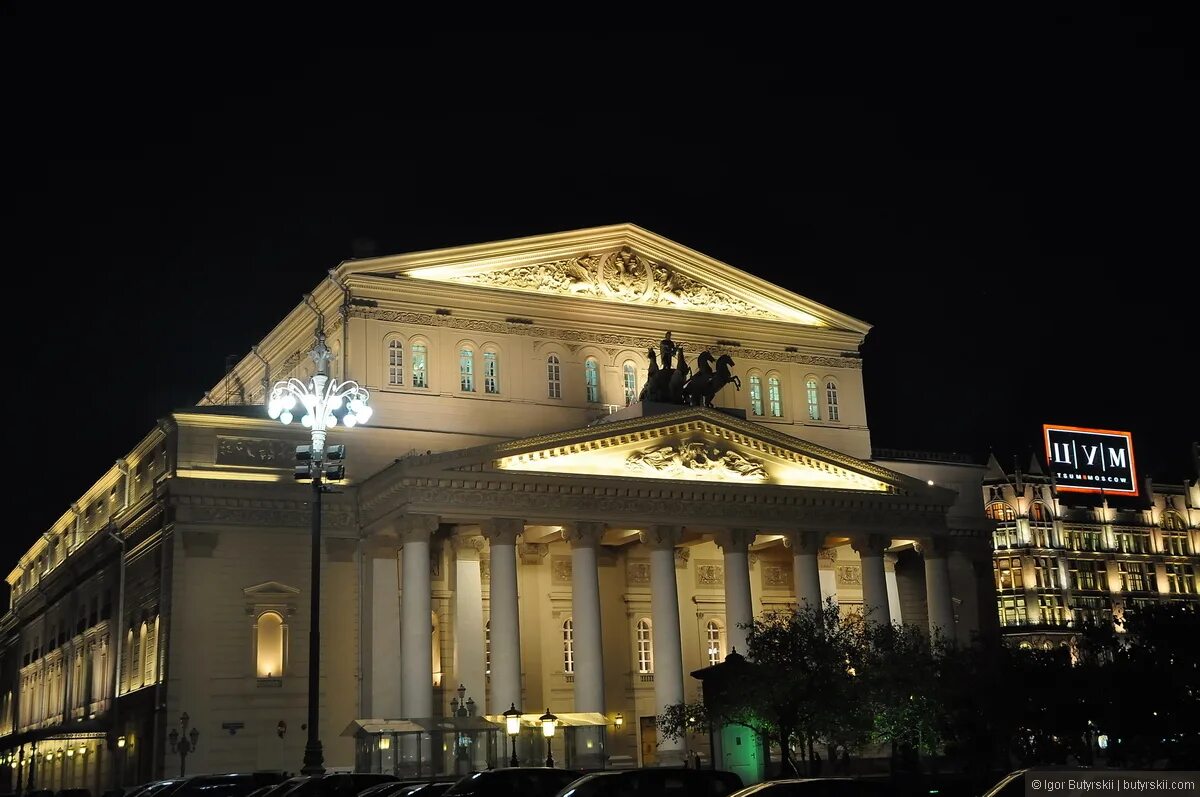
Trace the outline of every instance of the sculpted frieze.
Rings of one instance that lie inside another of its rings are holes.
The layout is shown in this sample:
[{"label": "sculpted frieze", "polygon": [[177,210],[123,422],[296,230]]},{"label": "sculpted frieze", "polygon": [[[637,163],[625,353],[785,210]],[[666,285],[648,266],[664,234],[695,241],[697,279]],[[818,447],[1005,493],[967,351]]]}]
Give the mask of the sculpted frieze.
[{"label": "sculpted frieze", "polygon": [[628,303],[670,307],[714,313],[773,319],[780,319],[777,314],[732,295],[727,291],[697,281],[665,263],[642,256],[628,246],[602,256],[589,255],[546,263],[451,277],[449,281],[515,290],[561,295],[585,296]]},{"label": "sculpted frieze", "polygon": [[751,482],[765,481],[768,477],[762,460],[742,455],[731,449],[720,449],[715,446],[710,446],[703,441],[688,441],[677,446],[669,445],[653,447],[630,454],[625,461],[626,469],[636,474],[643,473],[672,477],[690,475],[701,475],[707,478]]},{"label": "sculpted frieze", "polygon": [[286,467],[290,469],[295,459],[296,445],[289,441],[273,439],[217,436],[215,463],[222,465],[238,465]]},{"label": "sculpted frieze", "polygon": [[[352,317],[402,324],[508,334],[599,345],[612,356],[624,348],[642,350],[658,346],[657,338],[594,332],[584,330],[492,321],[409,311],[397,311],[374,308],[353,307],[351,311]],[[797,352],[777,351],[730,347],[720,350],[734,356],[747,359],[778,362],[789,362],[833,368],[862,369],[862,361],[855,358],[844,358],[804,354]],[[298,355],[284,363],[281,370],[286,373],[301,359]]]}]

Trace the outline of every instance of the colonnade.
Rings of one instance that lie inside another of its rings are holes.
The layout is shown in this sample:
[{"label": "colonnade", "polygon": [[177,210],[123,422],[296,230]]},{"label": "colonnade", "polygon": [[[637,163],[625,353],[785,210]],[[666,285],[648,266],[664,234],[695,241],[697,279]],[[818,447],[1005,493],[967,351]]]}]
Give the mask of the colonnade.
[{"label": "colonnade", "polygon": [[[518,602],[517,541],[525,529],[521,519],[500,517],[483,520],[465,536],[455,535],[454,680],[464,685],[480,707],[478,713],[499,714],[511,705],[522,706],[521,632]],[[433,717],[433,667],[430,652],[431,585],[429,548],[440,519],[431,515],[408,515],[394,523],[395,541],[402,552],[400,618],[400,697],[384,683],[376,683],[372,709],[375,716]],[[601,601],[597,561],[605,523],[592,521],[564,522],[560,536],[570,546],[574,671],[574,711],[606,713]],[[639,532],[638,539],[649,552],[655,706],[658,713],[684,699],[684,677],[675,557],[683,530],[681,525],[652,525]],[[746,651],[747,628],[754,619],[748,554],[758,532],[750,528],[716,529],[712,536],[723,555],[726,650]],[[955,619],[945,537],[920,539],[916,546],[925,559],[925,585],[930,629],[954,638]],[[872,621],[888,622],[894,616],[885,571],[885,552],[892,540],[884,534],[851,535],[850,543],[860,557],[863,607]],[[814,606],[823,602],[818,556],[826,535],[809,530],[785,533],[784,543],[791,550],[796,604]],[[483,587],[479,555],[485,539],[490,548],[488,591],[490,610],[490,702],[484,667]],[[658,760],[663,765],[683,763],[680,743],[659,739]],[[577,750],[578,766],[601,765],[586,759],[603,748],[595,742]],[[396,652],[377,649],[371,653],[376,666]],[[577,741],[587,739],[586,731],[579,729]]]}]

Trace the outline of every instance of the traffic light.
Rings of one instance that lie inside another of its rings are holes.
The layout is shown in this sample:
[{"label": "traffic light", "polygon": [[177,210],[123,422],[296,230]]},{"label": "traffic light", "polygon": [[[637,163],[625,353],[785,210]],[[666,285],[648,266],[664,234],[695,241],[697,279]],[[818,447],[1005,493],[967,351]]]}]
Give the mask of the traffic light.
[{"label": "traffic light", "polygon": [[294,468],[294,477],[297,481],[313,479],[312,466],[312,447],[309,445],[301,445],[296,447],[296,459],[298,463]]},{"label": "traffic light", "polygon": [[328,446],[325,452],[324,478],[328,481],[339,481],[345,478],[345,469],[343,460],[345,455],[345,446],[340,444]]}]

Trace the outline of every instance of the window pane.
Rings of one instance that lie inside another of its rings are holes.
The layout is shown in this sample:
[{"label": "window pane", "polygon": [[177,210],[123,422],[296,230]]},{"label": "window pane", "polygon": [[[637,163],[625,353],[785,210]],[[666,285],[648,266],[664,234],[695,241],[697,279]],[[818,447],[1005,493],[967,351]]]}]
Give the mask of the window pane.
[{"label": "window pane", "polygon": [[412,387],[419,388],[428,388],[426,367],[427,351],[425,344],[412,344]]},{"label": "window pane", "polygon": [[811,379],[806,382],[806,395],[808,407],[809,420],[820,420],[820,413],[818,395],[818,386],[816,381]]},{"label": "window pane", "polygon": [[598,403],[600,399],[598,368],[597,360],[589,359],[585,361],[585,379],[587,396],[586,401],[593,403]]},{"label": "window pane", "polygon": [[754,416],[763,416],[763,401],[761,379],[758,375],[750,376],[750,393],[751,411]]},{"label": "window pane", "polygon": [[559,358],[555,355],[550,355],[547,359],[547,386],[548,398],[561,399],[561,370]]},{"label": "window pane", "polygon": [[840,416],[838,402],[838,395],[837,386],[831,381],[826,384],[827,396],[827,418],[831,421],[838,421]]},{"label": "window pane", "polygon": [[388,346],[388,380],[390,385],[403,385],[403,362],[404,354],[403,341],[397,340],[391,340]]},{"label": "window pane", "polygon": [[636,370],[635,365],[631,362],[626,362],[623,367],[623,380],[625,404],[627,406],[633,403],[637,396],[636,375]]},{"label": "window pane", "polygon": [[772,417],[782,417],[782,408],[780,384],[778,377],[772,376],[768,380],[768,397],[770,408],[770,413]]},{"label": "window pane", "polygon": [[474,392],[474,386],[473,350],[469,349],[462,349],[460,352],[460,390],[464,392]]},{"label": "window pane", "polygon": [[483,354],[484,360],[485,392],[491,394],[499,394],[498,370],[497,353],[492,351],[488,351]]}]

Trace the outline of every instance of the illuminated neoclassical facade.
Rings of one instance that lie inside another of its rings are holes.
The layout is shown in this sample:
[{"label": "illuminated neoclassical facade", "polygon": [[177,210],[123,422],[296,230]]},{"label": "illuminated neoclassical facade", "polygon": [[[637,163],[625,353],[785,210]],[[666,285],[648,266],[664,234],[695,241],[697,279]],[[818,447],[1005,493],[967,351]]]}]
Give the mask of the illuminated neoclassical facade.
[{"label": "illuminated neoclassical facade", "polygon": [[1005,638],[1022,646],[1042,648],[1067,643],[1078,630],[1092,624],[1110,623],[1129,606],[1178,601],[1200,602],[1200,481],[1177,485],[1159,484],[1144,478],[1140,497],[1107,501],[1101,496],[1059,491],[1035,455],[1026,471],[1007,472],[992,457],[983,484],[984,511],[995,521],[994,554],[998,617]]},{"label": "illuminated neoclassical facade", "polygon": [[[679,762],[685,745],[657,738],[653,718],[666,705],[698,696],[691,672],[745,646],[745,624],[760,612],[830,598],[880,619],[915,623],[961,640],[995,631],[990,525],[977,502],[982,468],[872,458],[859,348],[870,326],[630,224],[495,243],[342,263],[194,407],[173,412],[83,495],[12,568],[13,605],[3,620],[1,751],[15,785],[102,787],[141,780],[178,765],[166,737],[184,711],[201,735],[188,770],[299,769],[305,737],[310,550],[308,488],[293,481],[294,450],[307,434],[267,418],[263,392],[276,380],[312,373],[307,354],[319,323],[336,355],[333,374],[369,388],[374,415],[367,426],[333,429],[329,443],[346,444],[349,480],[325,500],[322,545],[321,728],[326,766],[354,766],[356,745],[346,729],[446,716],[461,684],[477,714],[494,717],[514,705],[532,719],[548,707],[577,728],[559,761],[610,766]],[[704,350],[731,358],[743,389],[725,386],[709,408],[638,401],[654,351],[668,329],[692,366]],[[372,743],[373,766],[400,769],[408,752],[381,736]],[[523,759],[541,760],[540,749],[518,749]]]}]

